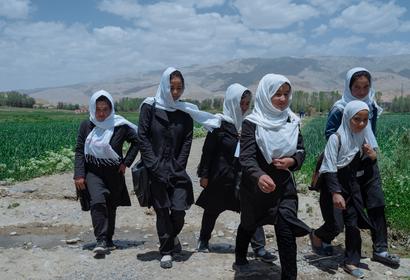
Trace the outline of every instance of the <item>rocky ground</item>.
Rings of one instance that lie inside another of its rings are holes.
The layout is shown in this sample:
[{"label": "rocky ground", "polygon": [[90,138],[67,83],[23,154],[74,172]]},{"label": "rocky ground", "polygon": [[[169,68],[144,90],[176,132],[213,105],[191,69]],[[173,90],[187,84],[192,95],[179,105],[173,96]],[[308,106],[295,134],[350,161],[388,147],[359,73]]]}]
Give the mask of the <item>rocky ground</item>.
[{"label": "rocky ground", "polygon": [[[158,241],[155,230],[155,216],[152,211],[139,207],[137,200],[132,196],[133,207],[119,207],[114,241],[118,248],[103,258],[94,258],[92,249],[95,244],[92,231],[90,213],[81,211],[75,196],[71,173],[62,174],[39,178],[9,186],[0,186],[0,279],[186,279],[280,279],[280,270],[279,261],[269,265],[253,259],[251,251],[248,255],[254,271],[242,274],[232,270],[235,234],[239,221],[239,215],[232,212],[224,212],[218,220],[211,243],[212,253],[195,253],[196,241],[199,233],[202,209],[194,205],[187,213],[185,226],[180,236],[183,247],[183,253],[177,256],[172,269],[164,270],[159,267]],[[334,242],[336,255],[324,258],[315,255],[311,252],[308,237],[298,238],[298,279],[353,279],[339,267],[343,257],[343,235]],[[371,261],[371,245],[368,233],[363,231],[364,246],[362,263],[367,279],[410,279],[410,262],[408,248],[396,240],[391,240],[391,251],[399,253],[402,257],[400,269],[393,269]],[[299,217],[314,228],[322,222],[316,193],[304,191],[305,187],[299,186],[301,190]],[[195,139],[193,145],[188,166],[188,171],[194,182],[195,197],[199,195],[200,189],[195,172],[199,160],[203,139]],[[266,226],[267,248],[277,254],[277,249],[273,226]],[[131,191],[131,179],[129,169],[127,175],[128,186]]]}]

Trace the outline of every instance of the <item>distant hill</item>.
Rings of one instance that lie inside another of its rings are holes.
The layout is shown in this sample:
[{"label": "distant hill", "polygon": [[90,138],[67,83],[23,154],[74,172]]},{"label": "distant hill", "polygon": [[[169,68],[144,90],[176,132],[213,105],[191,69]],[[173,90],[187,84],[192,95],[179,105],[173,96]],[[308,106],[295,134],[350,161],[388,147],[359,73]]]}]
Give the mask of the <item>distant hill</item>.
[{"label": "distant hill", "polygon": [[[279,73],[287,76],[292,83],[294,90],[313,91],[330,91],[337,90],[342,93],[345,74],[348,69],[357,66],[362,66],[370,70],[373,76],[375,89],[383,93],[382,99],[388,101],[401,94],[401,90],[405,94],[410,95],[410,55],[398,55],[400,56],[377,57],[309,57],[299,58],[295,57],[265,58],[252,58],[235,60],[209,65],[194,65],[180,68],[185,77],[187,89],[183,97],[200,100],[217,96],[222,96],[229,85],[236,82],[248,87],[254,92],[261,77],[268,73]],[[139,73],[132,76],[92,83],[84,83],[59,87],[28,90],[24,92],[37,99],[44,99],[54,104],[60,101],[70,103],[86,104],[92,93],[100,89],[108,90],[117,99],[124,97],[139,97],[154,96],[163,70],[161,70],[144,73]]]}]

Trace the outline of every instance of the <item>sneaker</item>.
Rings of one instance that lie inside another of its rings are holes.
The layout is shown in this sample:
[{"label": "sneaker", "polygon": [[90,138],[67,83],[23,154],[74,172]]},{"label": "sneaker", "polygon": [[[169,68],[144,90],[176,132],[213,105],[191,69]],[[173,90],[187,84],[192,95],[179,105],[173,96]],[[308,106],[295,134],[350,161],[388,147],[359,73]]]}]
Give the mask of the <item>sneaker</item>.
[{"label": "sneaker", "polygon": [[94,253],[98,255],[102,254],[106,254],[107,252],[107,248],[106,241],[104,240],[100,241],[97,241],[95,248],[93,249],[93,253]]},{"label": "sneaker", "polygon": [[174,240],[174,244],[173,253],[177,253],[178,254],[182,252],[182,246],[180,242],[178,237],[175,237]]},{"label": "sneaker", "polygon": [[111,240],[107,240],[106,242],[106,246],[108,250],[115,250],[116,248],[116,247],[113,241]]},{"label": "sneaker", "polygon": [[[277,256],[274,255],[269,252],[264,250],[261,250],[257,253],[255,253],[255,258],[262,261],[266,263],[271,263],[277,260],[278,259]],[[262,251],[264,252],[260,253],[258,253]]]},{"label": "sneaker", "polygon": [[197,248],[197,252],[208,253],[209,253],[209,246],[208,242],[203,241],[199,239],[198,242]]},{"label": "sneaker", "polygon": [[361,269],[354,265],[346,264],[344,264],[343,267],[344,270],[351,275],[356,278],[360,279],[364,278],[364,273]]},{"label": "sneaker", "polygon": [[240,273],[244,273],[251,272],[252,270],[252,269],[248,262],[247,262],[243,264],[237,264],[235,261],[232,266],[232,269],[236,272]]},{"label": "sneaker", "polygon": [[172,256],[170,255],[165,255],[161,258],[160,263],[160,267],[164,269],[167,269],[172,268]]},{"label": "sneaker", "polygon": [[400,265],[400,257],[396,255],[390,254],[387,252],[378,253],[374,252],[373,254],[372,261],[376,261],[386,265],[393,268],[398,268]]}]

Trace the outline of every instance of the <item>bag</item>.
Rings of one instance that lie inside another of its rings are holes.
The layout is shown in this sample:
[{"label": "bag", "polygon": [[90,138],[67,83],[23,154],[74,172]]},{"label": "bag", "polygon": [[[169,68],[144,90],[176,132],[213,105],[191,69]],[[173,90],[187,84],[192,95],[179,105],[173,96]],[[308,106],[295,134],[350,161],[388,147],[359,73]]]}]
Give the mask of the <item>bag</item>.
[{"label": "bag", "polygon": [[137,197],[139,203],[141,207],[150,207],[151,205],[151,198],[150,181],[148,171],[143,162],[141,158],[131,169],[133,184],[134,188],[134,192]]},{"label": "bag", "polygon": [[81,190],[76,189],[77,200],[81,201],[80,202],[82,212],[83,211],[89,211],[90,209],[90,199],[91,201],[90,195],[86,187],[85,189]]},{"label": "bag", "polygon": [[[316,191],[320,192],[321,187],[323,183],[323,178],[322,174],[319,173],[320,168],[322,164],[324,156],[324,151],[320,153],[316,160],[316,164],[315,168],[311,177],[311,182],[309,187],[307,188],[310,190]],[[340,134],[336,132],[335,133],[337,136],[339,141],[338,152],[340,151],[341,143],[341,141]]]},{"label": "bag", "polygon": [[[150,187],[150,180],[148,170],[144,164],[141,158],[137,163],[132,166],[131,171],[135,195],[136,195],[138,200],[141,207],[147,207],[149,208],[152,204],[152,199]],[[154,103],[152,104],[151,111],[150,121],[152,126],[155,110],[156,101],[154,98]]]}]

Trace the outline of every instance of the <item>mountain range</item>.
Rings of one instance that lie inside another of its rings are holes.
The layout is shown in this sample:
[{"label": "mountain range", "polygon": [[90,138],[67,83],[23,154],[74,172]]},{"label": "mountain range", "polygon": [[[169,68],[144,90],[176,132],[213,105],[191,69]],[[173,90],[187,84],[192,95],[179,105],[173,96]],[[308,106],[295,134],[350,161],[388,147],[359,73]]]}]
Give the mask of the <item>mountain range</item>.
[{"label": "mountain range", "polygon": [[[347,70],[353,67],[360,66],[367,68],[372,74],[375,91],[381,91],[383,101],[390,101],[396,96],[410,94],[410,54],[384,57],[342,57],[330,56],[310,57],[250,58],[233,60],[210,65],[193,65],[180,68],[185,80],[186,88],[183,98],[197,99],[201,100],[223,95],[227,87],[233,83],[240,83],[254,92],[261,77],[268,73],[276,73],[286,75],[291,82],[293,90],[301,90],[309,92],[318,91],[343,91],[345,74]],[[104,89],[111,93],[116,100],[125,97],[145,97],[155,95],[163,69],[156,71],[142,72],[96,82],[82,83],[57,87],[26,90],[22,91],[34,98],[53,104],[60,102],[70,103],[87,104],[92,93],[100,89]]]}]

